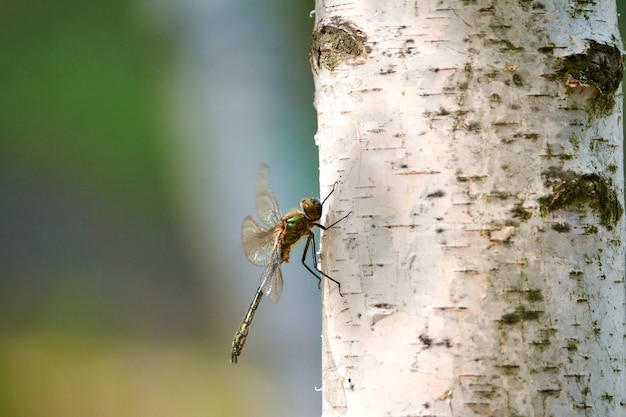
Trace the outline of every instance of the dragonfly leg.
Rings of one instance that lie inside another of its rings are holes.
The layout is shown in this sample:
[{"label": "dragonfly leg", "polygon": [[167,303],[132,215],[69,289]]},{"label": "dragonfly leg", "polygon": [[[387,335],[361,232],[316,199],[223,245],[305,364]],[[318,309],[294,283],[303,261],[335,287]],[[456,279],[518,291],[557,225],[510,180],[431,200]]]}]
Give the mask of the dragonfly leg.
[{"label": "dragonfly leg", "polygon": [[333,185],[333,187],[331,191],[329,193],[324,199],[322,202],[322,207],[325,202],[330,196],[334,191],[336,186],[339,181],[336,181]]},{"label": "dragonfly leg", "polygon": [[[306,243],[303,253],[302,258],[302,263],[308,271],[318,279],[318,288],[320,288],[321,284],[321,275],[330,280],[338,285],[339,294],[343,297],[343,295],[341,292],[341,284],[336,280],[319,269],[317,266],[316,245],[315,244],[314,234],[311,232],[308,237]],[[313,261],[314,268],[320,275],[316,274],[306,263],[306,256],[310,245],[311,247],[311,254]]]},{"label": "dragonfly leg", "polygon": [[315,223],[315,225],[325,231],[329,229],[330,229],[343,220],[349,216],[352,212],[353,211],[350,211],[344,216],[339,219],[330,225],[329,226],[325,226],[317,223]]}]

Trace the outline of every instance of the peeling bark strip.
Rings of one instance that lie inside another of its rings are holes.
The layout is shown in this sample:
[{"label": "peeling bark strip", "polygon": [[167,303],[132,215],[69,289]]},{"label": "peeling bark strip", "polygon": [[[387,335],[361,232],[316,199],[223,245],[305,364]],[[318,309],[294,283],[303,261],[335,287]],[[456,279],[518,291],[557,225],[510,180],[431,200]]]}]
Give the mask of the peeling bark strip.
[{"label": "peeling bark strip", "polygon": [[312,56],[322,188],[341,180],[341,192],[333,202],[331,219],[353,210],[346,222],[322,235],[321,267],[341,283],[343,297],[331,286],[323,287],[323,416],[554,417],[626,417],[625,233],[621,85],[622,59],[614,1],[530,0],[375,0],[317,0]]}]

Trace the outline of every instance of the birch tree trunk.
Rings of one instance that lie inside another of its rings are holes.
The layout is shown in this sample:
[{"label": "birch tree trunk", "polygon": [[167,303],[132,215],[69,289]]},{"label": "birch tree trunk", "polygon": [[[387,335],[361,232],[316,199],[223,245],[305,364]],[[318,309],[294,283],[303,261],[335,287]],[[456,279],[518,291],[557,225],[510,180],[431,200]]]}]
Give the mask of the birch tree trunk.
[{"label": "birch tree trunk", "polygon": [[342,298],[334,284],[325,283],[323,295],[324,335],[323,416],[626,416],[625,316],[622,117],[621,96],[622,56],[614,1],[528,0],[457,0],[385,1],[317,0],[311,57],[315,86],[322,190],[341,180],[330,202],[327,224],[352,209],[348,220],[323,233],[322,269],[341,282]]}]

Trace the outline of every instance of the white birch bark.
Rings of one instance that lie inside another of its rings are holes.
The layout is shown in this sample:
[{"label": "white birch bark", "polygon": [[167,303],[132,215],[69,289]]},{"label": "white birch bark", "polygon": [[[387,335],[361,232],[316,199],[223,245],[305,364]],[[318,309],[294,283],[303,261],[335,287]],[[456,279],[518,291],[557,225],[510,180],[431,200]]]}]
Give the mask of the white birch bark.
[{"label": "white birch bark", "polygon": [[335,284],[325,282],[323,296],[324,337],[323,416],[626,416],[624,241],[621,81],[621,51],[614,0],[583,2],[564,0],[457,0],[385,1],[317,0],[312,49],[322,190],[341,180],[329,203],[326,224],[352,209],[349,219],[323,234],[322,269],[342,283],[342,298]]}]

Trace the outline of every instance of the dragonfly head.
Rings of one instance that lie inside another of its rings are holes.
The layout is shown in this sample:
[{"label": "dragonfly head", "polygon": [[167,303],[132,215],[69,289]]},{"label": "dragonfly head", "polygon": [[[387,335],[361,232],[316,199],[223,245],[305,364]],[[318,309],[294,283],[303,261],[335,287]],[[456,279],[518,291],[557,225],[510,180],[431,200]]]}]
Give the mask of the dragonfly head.
[{"label": "dragonfly head", "polygon": [[321,218],[322,214],[322,204],[319,199],[315,198],[305,198],[300,201],[300,207],[302,211],[309,220],[313,221],[317,221]]}]

